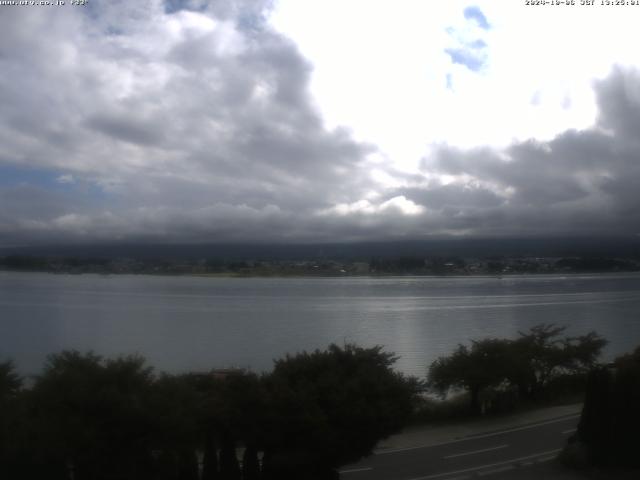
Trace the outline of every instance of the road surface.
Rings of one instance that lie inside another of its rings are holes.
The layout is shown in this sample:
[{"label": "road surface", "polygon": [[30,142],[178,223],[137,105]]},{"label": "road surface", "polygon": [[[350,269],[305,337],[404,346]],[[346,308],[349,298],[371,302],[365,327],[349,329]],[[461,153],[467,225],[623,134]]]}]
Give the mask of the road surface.
[{"label": "road surface", "polygon": [[468,437],[435,445],[412,447],[380,451],[356,464],[345,467],[340,471],[342,480],[460,480],[495,475],[501,478],[504,471],[515,473],[516,469],[529,467],[553,460],[565,444],[568,438],[575,430],[580,416],[573,414],[536,423]]}]

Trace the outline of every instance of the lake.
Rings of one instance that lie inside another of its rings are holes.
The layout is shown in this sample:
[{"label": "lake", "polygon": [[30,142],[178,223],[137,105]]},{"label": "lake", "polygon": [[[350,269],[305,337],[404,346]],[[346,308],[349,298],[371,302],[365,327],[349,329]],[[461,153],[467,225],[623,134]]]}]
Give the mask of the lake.
[{"label": "lake", "polygon": [[568,326],[567,334],[582,334],[594,329],[610,341],[604,354],[607,359],[640,345],[640,274],[570,275],[545,275],[490,277],[219,278],[129,275],[64,275],[0,272],[0,359],[12,358],[22,374],[38,373],[47,355],[65,349],[91,350],[102,355],[141,353],[158,369],[173,372],[224,367],[246,367],[258,372],[271,369],[274,358],[299,351],[325,347],[331,343],[353,342],[365,347],[379,344],[400,356],[395,368],[405,373],[424,376],[428,366],[437,356],[447,354],[460,342],[487,337],[516,337],[518,332],[545,321]]}]

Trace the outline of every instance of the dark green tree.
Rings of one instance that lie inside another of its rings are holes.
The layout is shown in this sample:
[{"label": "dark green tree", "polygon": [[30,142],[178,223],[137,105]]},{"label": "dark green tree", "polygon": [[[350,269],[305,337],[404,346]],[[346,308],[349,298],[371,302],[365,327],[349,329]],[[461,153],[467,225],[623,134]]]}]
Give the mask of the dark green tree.
[{"label": "dark green tree", "polygon": [[40,445],[35,451],[41,450],[45,452],[48,460],[64,465],[67,470],[72,470],[76,480],[92,479],[131,478],[144,479],[149,477],[152,463],[150,444],[151,422],[147,406],[153,378],[152,372],[141,357],[129,357],[105,361],[99,356],[71,351],[66,351],[49,357],[42,375],[37,378],[32,391],[32,412]]},{"label": "dark green tree", "polygon": [[14,365],[12,361],[6,361],[1,363],[0,364],[0,402],[3,402],[15,397],[21,389],[23,382],[22,378],[16,373]]},{"label": "dark green tree", "polygon": [[612,418],[614,414],[612,402],[612,390],[613,376],[611,370],[605,367],[599,367],[592,370],[588,375],[585,396],[585,401],[577,431],[579,437],[587,446],[587,455],[590,462],[597,465],[603,465],[609,463],[611,454],[612,436]]},{"label": "dark green tree", "polygon": [[458,345],[457,349],[450,356],[440,357],[431,364],[428,371],[428,385],[445,396],[452,388],[466,389],[469,393],[470,402],[469,407],[473,413],[481,412],[480,395],[483,389],[497,386],[506,380],[509,373],[508,359],[510,351],[510,342],[506,340],[490,339],[477,341],[472,341],[470,349],[463,345]]},{"label": "dark green tree", "polygon": [[228,431],[223,433],[221,440],[220,459],[220,476],[221,480],[240,480],[241,476],[240,466],[236,454],[236,442]]},{"label": "dark green tree", "polygon": [[640,428],[640,346],[634,352],[617,358],[612,365],[596,367],[589,373],[584,405],[578,428],[578,439],[586,448],[587,457],[590,463],[599,466],[630,467],[640,467],[640,447],[637,439]]},{"label": "dark green tree", "polygon": [[260,467],[258,457],[258,452],[257,448],[255,444],[250,444],[246,446],[243,456],[242,469],[242,480],[260,480]]},{"label": "dark green tree", "polygon": [[0,478],[9,478],[16,477],[21,466],[17,458],[17,443],[16,432],[24,430],[23,421],[25,417],[19,396],[21,392],[23,381],[16,371],[13,362],[8,361],[0,363]]},{"label": "dark green tree", "polygon": [[532,327],[527,333],[519,332],[520,337],[511,344],[510,366],[509,381],[517,386],[521,395],[534,400],[538,393],[542,389],[554,378],[560,375],[581,373],[586,374],[595,364],[603,348],[607,342],[595,332],[590,332],[585,335],[574,337],[560,337],[567,327],[558,326],[551,324],[542,324]]},{"label": "dark green tree", "polygon": [[206,432],[204,437],[203,452],[202,480],[217,480],[219,477],[217,450],[217,444],[215,440],[215,434],[212,432]]},{"label": "dark green tree", "polygon": [[617,358],[614,364],[613,407],[615,414],[612,429],[612,434],[616,440],[612,443],[616,464],[636,467],[640,467],[640,444],[637,439],[640,431],[640,347],[637,347],[634,352]]},{"label": "dark green tree", "polygon": [[482,391],[490,387],[507,386],[516,387],[522,398],[536,399],[539,391],[545,388],[550,381],[562,375],[586,374],[595,364],[607,341],[594,332],[575,337],[560,337],[566,327],[559,327],[552,324],[543,324],[532,327],[527,333],[520,332],[517,340],[499,339],[486,339],[472,342],[470,347],[459,345],[451,355],[440,357],[430,365],[428,373],[428,383],[431,388],[445,395],[452,389],[463,389],[469,392],[471,411],[476,413],[481,410],[479,398]]},{"label": "dark green tree", "polygon": [[262,379],[252,373],[241,370],[227,372],[224,378],[218,381],[216,391],[210,401],[210,407],[217,412],[216,428],[219,433],[220,451],[220,468],[221,478],[232,480],[240,479],[241,474],[235,447],[240,444],[249,452],[257,452],[258,446],[264,442],[264,437],[269,433],[264,430],[264,422],[266,410],[266,393]]},{"label": "dark green tree", "polygon": [[273,372],[266,380],[270,403],[270,409],[265,430],[271,433],[265,440],[264,478],[293,479],[336,478],[335,468],[369,455],[378,441],[400,430],[411,416],[421,384],[415,379],[405,377],[391,368],[396,359],[395,355],[381,351],[382,347],[362,348],[351,345],[339,346],[331,345],[326,351],[305,352],[276,361]]},{"label": "dark green tree", "polygon": [[160,460],[158,475],[164,480],[181,480],[197,475],[197,451],[201,450],[204,454],[203,463],[203,479],[210,480],[218,478],[218,471],[215,436],[212,430],[210,416],[213,414],[206,409],[206,401],[213,379],[205,375],[190,374],[176,375],[162,374],[154,383],[150,405],[150,412],[153,417],[153,452]]},{"label": "dark green tree", "polygon": [[[185,452],[200,452],[202,456],[202,476],[204,480],[225,479],[239,479],[241,474],[236,452],[236,445],[257,448],[264,434],[261,422],[266,401],[261,379],[254,374],[240,370],[234,370],[220,374],[215,372],[202,374],[162,375],[155,384],[153,408],[158,428],[156,449],[160,452],[164,452],[165,472],[178,472],[177,464],[188,458]],[[179,473],[165,474],[165,478],[175,478]]]}]

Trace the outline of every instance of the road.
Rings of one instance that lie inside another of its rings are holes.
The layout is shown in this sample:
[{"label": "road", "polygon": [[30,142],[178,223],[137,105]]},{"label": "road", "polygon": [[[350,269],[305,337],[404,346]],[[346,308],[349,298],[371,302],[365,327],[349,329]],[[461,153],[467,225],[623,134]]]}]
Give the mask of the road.
[{"label": "road", "polygon": [[554,459],[575,429],[580,415],[569,415],[533,424],[463,438],[441,444],[380,451],[356,464],[341,469],[341,480],[460,480],[491,475],[540,464]]}]

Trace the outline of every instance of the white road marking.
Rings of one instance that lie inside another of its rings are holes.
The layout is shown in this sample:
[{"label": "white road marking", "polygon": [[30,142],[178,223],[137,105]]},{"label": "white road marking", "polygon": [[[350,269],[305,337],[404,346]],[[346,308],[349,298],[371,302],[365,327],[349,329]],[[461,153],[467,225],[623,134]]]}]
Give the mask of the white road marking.
[{"label": "white road marking", "polygon": [[426,448],[428,448],[445,445],[467,441],[495,436],[507,433],[529,429],[550,424],[557,423],[580,417],[580,414],[576,414],[556,419],[542,422],[534,424],[517,427],[490,433],[470,436],[435,444],[425,444],[416,446],[392,449],[375,452],[374,455],[380,455]]},{"label": "white road marking", "polygon": [[443,458],[447,459],[476,454],[506,448],[509,446],[505,444],[506,445],[502,445],[473,451],[456,454],[445,456]]},{"label": "white road marking", "polygon": [[497,467],[512,464],[516,464],[521,461],[538,457],[544,457],[549,455],[556,454],[562,450],[560,449],[554,449],[556,450],[547,451],[503,461],[464,469],[419,477],[413,478],[409,480],[429,480],[439,478],[470,472],[477,472],[480,470],[489,469],[493,467]]},{"label": "white road marking", "polygon": [[337,473],[344,474],[353,473],[367,471],[373,470],[373,468],[371,467],[362,467],[364,468],[359,468],[343,470],[342,470]]},{"label": "white road marking", "polygon": [[536,459],[536,463],[543,463],[554,460],[556,457],[557,456],[553,455],[552,456],[540,458]]},{"label": "white road marking", "polygon": [[578,431],[576,430],[578,429],[575,428],[571,429],[565,430],[561,432],[564,435],[568,434]]}]

